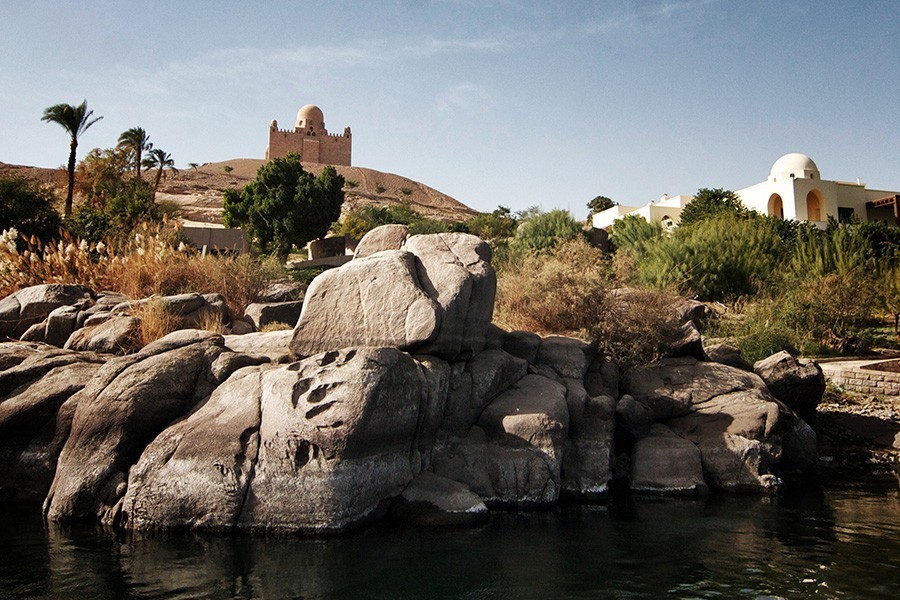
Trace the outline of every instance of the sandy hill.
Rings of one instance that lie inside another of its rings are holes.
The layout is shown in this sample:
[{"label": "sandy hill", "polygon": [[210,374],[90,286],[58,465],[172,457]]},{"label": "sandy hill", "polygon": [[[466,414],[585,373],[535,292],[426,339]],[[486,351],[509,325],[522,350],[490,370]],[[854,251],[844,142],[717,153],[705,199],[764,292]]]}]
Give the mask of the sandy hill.
[{"label": "sandy hill", "polygon": [[[451,197],[423,184],[398,175],[355,166],[336,166],[337,171],[346,179],[344,212],[365,205],[383,206],[405,202],[427,217],[445,221],[461,221],[478,213],[474,210]],[[174,201],[183,206],[186,220],[214,223],[221,223],[222,193],[227,188],[240,188],[254,178],[257,170],[266,161],[259,159],[234,159],[228,161],[204,164],[195,169],[184,169],[174,176],[170,175],[160,186],[157,199]],[[0,176],[20,175],[65,189],[66,181],[65,171],[0,163]],[[316,174],[321,172],[323,165],[305,163],[303,168]],[[154,177],[152,171],[147,177]]]}]

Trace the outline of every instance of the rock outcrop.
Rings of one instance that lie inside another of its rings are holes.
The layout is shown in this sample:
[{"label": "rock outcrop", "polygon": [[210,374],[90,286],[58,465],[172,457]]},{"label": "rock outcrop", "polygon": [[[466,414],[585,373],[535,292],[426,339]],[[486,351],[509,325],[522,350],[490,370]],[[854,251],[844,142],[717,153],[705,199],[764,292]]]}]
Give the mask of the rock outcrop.
[{"label": "rock outcrop", "polygon": [[[672,431],[697,445],[701,452],[704,474],[709,484],[720,489],[736,491],[766,491],[778,487],[781,473],[807,469],[815,459],[815,437],[808,425],[770,394],[763,380],[753,374],[729,366],[686,358],[663,359],[658,364],[630,369],[624,376],[624,390],[650,411],[652,421],[665,423]],[[784,460],[789,453],[793,460]],[[785,454],[785,447],[792,451]]]},{"label": "rock outcrop", "polygon": [[[815,367],[777,355],[756,365],[757,374],[724,363],[743,366],[730,349],[703,348],[698,326],[705,306],[690,302],[679,308],[685,338],[669,352],[679,355],[620,374],[617,364],[580,339],[505,331],[490,324],[496,283],[488,245],[468,233],[409,236],[404,228],[377,229],[351,262],[318,276],[307,289],[295,330],[224,336],[192,327],[230,321],[230,332],[262,325],[270,305],[254,307],[248,321],[234,319],[221,296],[189,294],[137,301],[73,286],[37,286],[0,301],[1,330],[32,341],[0,343],[0,499],[43,499],[45,517],[52,522],[95,521],[133,530],[167,529],[290,533],[343,531],[390,512],[415,524],[458,524],[483,519],[488,508],[514,509],[550,506],[562,499],[592,502],[604,499],[612,486],[627,485],[640,494],[701,494],[709,489],[766,492],[776,489],[784,477],[805,470],[817,460],[815,434],[795,412],[809,413],[822,395]],[[141,314],[161,308],[183,328],[141,348]]]}]

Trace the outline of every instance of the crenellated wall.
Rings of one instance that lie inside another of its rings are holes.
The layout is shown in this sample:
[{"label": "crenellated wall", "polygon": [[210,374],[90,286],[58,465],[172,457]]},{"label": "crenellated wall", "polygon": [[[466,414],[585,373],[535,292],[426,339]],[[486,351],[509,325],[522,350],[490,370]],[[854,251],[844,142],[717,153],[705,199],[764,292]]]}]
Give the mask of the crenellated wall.
[{"label": "crenellated wall", "polygon": [[273,121],[269,130],[269,142],[266,153],[266,161],[275,158],[282,158],[291,152],[299,153],[303,162],[351,166],[351,155],[352,135],[349,127],[346,127],[343,134],[329,134],[322,128],[316,129],[312,127],[305,129],[298,127],[291,130],[278,129],[277,122]]}]

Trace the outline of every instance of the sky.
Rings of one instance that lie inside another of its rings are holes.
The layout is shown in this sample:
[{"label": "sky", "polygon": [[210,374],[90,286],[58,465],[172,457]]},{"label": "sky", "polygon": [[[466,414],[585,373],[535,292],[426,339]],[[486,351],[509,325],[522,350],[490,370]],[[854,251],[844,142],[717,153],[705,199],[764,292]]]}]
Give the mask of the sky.
[{"label": "sky", "polygon": [[900,44],[896,39],[900,8],[898,0],[608,0],[555,2],[522,0],[241,1],[0,1],[0,162],[48,167],[65,164],[69,139],[58,125],[39,121],[45,107],[85,100],[100,120],[80,138],[79,159],[93,147],[111,147],[126,128],[144,127],[155,145],[171,153],[179,165],[264,156],[270,120],[290,128],[300,107],[311,102],[322,109],[331,134],[353,128],[352,164],[398,174],[420,181],[484,212],[503,205],[514,210],[564,208],[583,219],[589,199],[601,194],[625,205],[641,205],[664,194],[692,194],[702,187],[737,189],[765,180],[772,163],[784,153],[801,152],[813,157],[825,179],[861,180],[874,189],[900,190]]}]

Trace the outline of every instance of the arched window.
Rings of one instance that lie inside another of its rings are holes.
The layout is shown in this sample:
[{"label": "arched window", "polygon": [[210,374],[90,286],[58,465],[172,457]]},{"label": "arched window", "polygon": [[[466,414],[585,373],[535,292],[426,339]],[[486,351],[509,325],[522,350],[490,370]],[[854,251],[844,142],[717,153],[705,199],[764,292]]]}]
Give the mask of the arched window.
[{"label": "arched window", "polygon": [[825,220],[824,213],[823,199],[821,193],[816,189],[812,189],[807,196],[807,220],[810,221],[820,222]]},{"label": "arched window", "polygon": [[768,203],[768,215],[776,217],[780,219],[784,219],[783,208],[783,203],[782,199],[779,194],[775,193],[770,196]]}]

